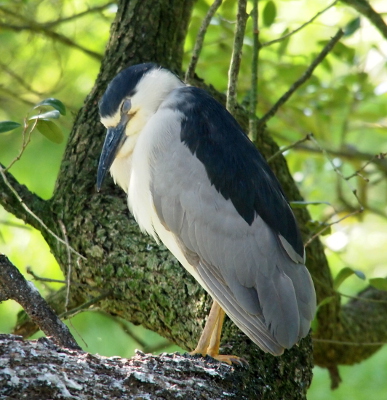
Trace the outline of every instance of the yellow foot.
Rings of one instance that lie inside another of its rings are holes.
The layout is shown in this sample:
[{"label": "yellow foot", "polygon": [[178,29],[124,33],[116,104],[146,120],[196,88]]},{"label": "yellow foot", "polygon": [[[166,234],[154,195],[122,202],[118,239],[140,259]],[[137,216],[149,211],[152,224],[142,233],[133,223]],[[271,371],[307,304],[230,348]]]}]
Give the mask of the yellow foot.
[{"label": "yellow foot", "polygon": [[248,365],[248,362],[244,358],[233,355],[225,355],[206,353],[208,354],[203,354],[202,352],[194,350],[188,354],[193,355],[201,355],[204,357],[207,355],[215,359],[220,362],[230,364],[228,365],[236,364],[241,366]]},{"label": "yellow foot", "polygon": [[233,355],[221,355],[217,354],[219,355],[210,356],[217,360],[221,362],[226,363],[230,365],[234,364],[238,364],[240,366],[248,365],[248,362],[244,358]]}]

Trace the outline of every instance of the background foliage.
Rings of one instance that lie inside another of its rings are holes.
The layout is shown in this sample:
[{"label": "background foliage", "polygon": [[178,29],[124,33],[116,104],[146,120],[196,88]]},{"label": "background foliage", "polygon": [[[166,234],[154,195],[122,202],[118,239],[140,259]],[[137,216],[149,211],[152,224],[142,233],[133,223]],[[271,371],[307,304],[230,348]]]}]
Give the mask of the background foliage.
[{"label": "background foliage", "polygon": [[[346,181],[340,174],[347,177],[360,169],[376,154],[387,152],[387,71],[385,65],[387,42],[370,22],[345,4],[338,3],[297,33],[277,43],[262,48],[260,53],[257,115],[261,117],[305,70],[323,46],[336,32],[339,27],[349,27],[348,33],[316,71],[268,124],[268,129],[278,143],[285,146],[304,138],[312,132],[318,143],[306,141],[286,153],[288,164],[306,201],[325,202],[309,207],[314,220],[320,222],[333,222],[360,208],[359,199],[366,211],[335,224],[323,239],[334,277],[345,267],[362,271],[367,279],[386,276],[387,237],[386,222],[386,166],[371,163],[356,176]],[[102,1],[33,1],[3,2],[0,8],[0,41],[1,45],[0,78],[0,119],[22,122],[24,117],[33,115],[32,107],[46,97],[58,98],[66,105],[68,113],[56,122],[67,137],[75,115],[92,86],[97,73],[116,8],[115,4]],[[77,341],[88,351],[106,355],[131,356],[135,347],[156,351],[166,345],[163,339],[141,328],[118,322],[95,311],[77,315],[70,322]],[[0,208],[0,251],[8,255],[11,261],[24,271],[30,265],[35,274],[56,279],[64,279],[46,244],[40,235]],[[387,390],[385,375],[387,364],[386,348],[358,366],[340,367],[344,382],[338,390],[329,394],[328,372],[315,367],[315,377],[309,395],[309,399],[362,399],[371,394],[376,398],[383,398]],[[197,67],[197,74],[220,91],[226,92],[228,66],[231,53],[235,20],[236,1],[226,0],[212,21],[206,36],[204,48]],[[54,144],[34,130],[31,142],[20,160],[10,169],[16,178],[43,198],[50,198],[66,143]],[[267,42],[287,34],[309,20],[330,4],[327,0],[259,1],[261,43]],[[248,102],[252,51],[251,23],[249,19],[238,88],[239,102]],[[0,160],[6,166],[18,155],[22,140],[20,128],[0,135]],[[195,9],[185,47],[185,66],[188,65],[197,33],[210,1],[199,0]],[[11,332],[19,306],[8,302],[0,305],[0,332]],[[340,286],[340,293],[352,296],[368,284],[353,275]],[[58,288],[60,284],[35,282],[39,289],[46,294]],[[386,11],[384,2],[374,0],[371,5],[379,12]],[[131,331],[131,338],[122,329],[122,324]],[[351,192],[357,190],[358,199]]]}]

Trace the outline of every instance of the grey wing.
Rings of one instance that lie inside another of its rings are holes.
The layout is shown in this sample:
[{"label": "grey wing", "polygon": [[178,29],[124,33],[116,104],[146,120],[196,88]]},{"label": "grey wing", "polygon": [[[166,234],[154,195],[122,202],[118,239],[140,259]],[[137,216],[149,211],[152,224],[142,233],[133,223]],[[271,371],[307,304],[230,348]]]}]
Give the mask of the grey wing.
[{"label": "grey wing", "polygon": [[282,353],[284,348],[289,348],[308,333],[315,308],[315,295],[310,275],[306,268],[287,247],[291,247],[285,239],[275,234],[258,215],[250,226],[239,214],[231,201],[224,198],[210,182],[203,164],[180,140],[179,125],[164,131],[152,153],[151,191],[156,212],[165,228],[174,234],[175,239],[188,261],[199,275],[211,296],[218,302],[235,324],[265,351],[277,355]]}]

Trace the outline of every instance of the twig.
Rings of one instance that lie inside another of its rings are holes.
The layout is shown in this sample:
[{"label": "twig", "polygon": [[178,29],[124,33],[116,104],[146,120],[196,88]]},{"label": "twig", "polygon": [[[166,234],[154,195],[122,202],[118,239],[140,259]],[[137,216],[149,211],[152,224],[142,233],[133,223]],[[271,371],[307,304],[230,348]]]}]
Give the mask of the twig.
[{"label": "twig", "polygon": [[197,35],[196,41],[194,47],[192,56],[186,72],[185,79],[187,83],[193,79],[196,67],[203,45],[205,35],[208,27],[215,13],[222,3],[223,0],[215,0],[209,9],[205,17],[202,22],[202,24]]},{"label": "twig", "polygon": [[32,86],[5,64],[1,62],[0,63],[0,68],[4,71],[9,75],[22,86],[30,92],[38,96],[40,96],[44,93],[36,91],[32,87]]},{"label": "twig", "polygon": [[[346,149],[340,149],[338,150],[326,148],[325,151],[329,154],[336,157],[340,157],[351,160],[356,159],[366,161],[371,160],[371,162],[375,164],[383,173],[387,173],[387,163],[385,157],[374,157],[374,155],[367,153],[361,152],[357,150],[350,148]],[[320,150],[313,147],[307,146],[297,145],[296,149],[313,153],[320,153]],[[275,136],[285,140],[288,140],[285,137],[276,133]]]},{"label": "twig", "polygon": [[386,344],[387,344],[387,342],[355,342],[341,341],[328,339],[324,339],[314,338],[312,336],[312,340],[316,342],[328,343],[344,345],[353,346],[382,346]]},{"label": "twig", "polygon": [[357,193],[356,189],[352,188],[351,186],[342,173],[334,164],[326,150],[321,146],[320,145],[313,135],[312,133],[310,136],[310,140],[317,146],[324,155],[331,165],[333,169],[342,179],[347,185],[357,200],[360,206],[360,211],[358,212],[362,212],[364,209],[362,204],[357,194]]},{"label": "twig", "polygon": [[22,306],[29,316],[47,336],[52,336],[57,342],[61,346],[73,349],[81,350],[65,324],[63,324],[44,299],[40,295],[38,291],[31,282],[27,282],[23,276],[19,271],[8,259],[5,255],[0,255],[0,300],[3,301],[8,299],[12,299],[16,301]]},{"label": "twig", "polygon": [[232,114],[234,114],[237,102],[236,97],[237,82],[240,66],[241,61],[242,51],[243,42],[248,15],[246,12],[246,6],[247,0],[238,0],[238,9],[237,20],[234,38],[233,49],[229,70],[228,75],[228,79],[227,98],[226,107],[228,111]]},{"label": "twig", "polygon": [[22,97],[18,92],[10,90],[10,89],[4,86],[0,86],[0,90],[6,94],[10,97],[30,107],[35,105],[35,102],[33,102]]},{"label": "twig", "polygon": [[324,9],[320,11],[313,17],[308,21],[301,25],[299,27],[283,36],[274,40],[262,43],[260,47],[266,47],[279,42],[293,35],[298,32],[306,26],[313,22],[313,21],[332,7],[339,1],[337,0],[336,0]]},{"label": "twig", "polygon": [[359,169],[352,174],[346,177],[345,176],[345,180],[349,180],[354,177],[357,176],[359,176],[366,180],[368,183],[369,181],[369,179],[361,175],[360,172],[366,168],[369,164],[373,163],[376,159],[380,160],[386,158],[387,154],[387,153],[381,153],[374,156],[369,160]]},{"label": "twig", "polygon": [[98,61],[102,61],[102,55],[94,51],[88,49],[78,44],[69,38],[63,35],[44,27],[45,26],[32,22],[34,21],[29,21],[28,25],[21,26],[4,23],[0,23],[1,28],[14,31],[19,32],[24,30],[29,31],[36,33],[44,34],[45,36],[50,38],[57,42],[61,43],[67,46],[75,48],[83,52]]},{"label": "twig", "polygon": [[340,28],[335,35],[327,44],[320,53],[313,61],[301,77],[295,82],[293,84],[287,92],[283,94],[280,98],[270,110],[259,120],[258,124],[258,128],[262,127],[271,118],[276,114],[278,110],[291,96],[298,88],[310,78],[314,70],[324,59],[331,50],[344,34],[344,33]]},{"label": "twig", "polygon": [[66,284],[66,281],[64,280],[60,280],[56,279],[39,277],[40,276],[36,275],[30,266],[27,266],[26,271],[29,274],[34,278],[34,280],[43,282],[54,283]]},{"label": "twig", "polygon": [[59,318],[68,319],[68,318],[88,309],[89,307],[110,296],[113,292],[112,288],[111,290],[107,291],[96,297],[95,297],[88,301],[73,309],[64,312],[59,315]]},{"label": "twig", "polygon": [[[5,184],[16,198],[24,210],[34,219],[51,235],[59,242],[66,246],[67,246],[66,242],[55,234],[52,230],[48,228],[46,224],[35,214],[34,214],[24,202],[23,200],[9,182],[5,173],[5,169],[0,165],[0,173],[2,177]],[[85,260],[87,258],[83,256],[70,246],[69,245],[70,250],[74,253],[79,257]]]},{"label": "twig", "polygon": [[331,223],[326,225],[326,226],[311,237],[308,240],[305,244],[305,248],[315,239],[319,236],[325,231],[333,225],[334,225],[344,220],[349,217],[363,212],[365,210],[362,208],[360,208],[356,210],[335,221]]},{"label": "twig", "polygon": [[0,225],[5,225],[18,228],[20,229],[31,230],[31,227],[24,225],[23,225],[19,223],[15,223],[5,220],[0,220]]},{"label": "twig", "polygon": [[5,172],[9,170],[17,161],[19,161],[27,146],[30,142],[31,140],[31,136],[32,132],[35,128],[39,120],[37,117],[34,121],[31,129],[27,132],[28,129],[29,127],[28,123],[26,119],[24,119],[24,125],[22,135],[22,146],[19,152],[19,153],[4,170]]},{"label": "twig", "polygon": [[251,15],[253,22],[253,30],[252,34],[253,40],[253,48],[251,74],[251,81],[250,102],[249,125],[249,136],[252,141],[255,142],[257,133],[257,122],[256,111],[258,100],[258,66],[259,54],[261,47],[259,39],[259,35],[258,18],[259,17],[258,0],[253,0],[253,9]]},{"label": "twig", "polygon": [[152,345],[148,345],[143,348],[143,351],[146,353],[155,353],[160,351],[161,350],[165,349],[165,348],[170,346],[174,344],[166,340],[162,342],[161,343]]},{"label": "twig", "polygon": [[74,15],[67,17],[55,20],[50,22],[44,23],[45,28],[50,28],[55,26],[59,24],[65,23],[71,21],[75,19],[81,18],[86,15],[93,13],[96,13],[104,10],[110,6],[115,4],[117,4],[113,2],[109,2],[103,5],[90,8],[84,11]]},{"label": "twig", "polygon": [[71,253],[67,235],[66,228],[62,220],[59,220],[59,224],[62,230],[64,238],[66,244],[67,256],[67,261],[66,282],[66,292],[65,307],[65,311],[68,311],[68,307],[70,294],[71,282],[71,272],[72,268],[71,261]]},{"label": "twig", "polygon": [[281,148],[275,153],[267,159],[267,161],[268,163],[281,154],[282,154],[286,151],[291,149],[302,143],[306,141],[311,140],[311,133],[309,133],[303,138],[287,146]]}]

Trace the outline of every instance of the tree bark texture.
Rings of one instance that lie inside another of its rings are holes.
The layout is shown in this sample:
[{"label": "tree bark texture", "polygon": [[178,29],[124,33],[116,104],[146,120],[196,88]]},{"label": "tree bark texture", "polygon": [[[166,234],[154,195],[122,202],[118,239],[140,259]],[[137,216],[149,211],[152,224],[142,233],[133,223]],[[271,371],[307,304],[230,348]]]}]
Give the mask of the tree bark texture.
[{"label": "tree bark texture", "polygon": [[[121,0],[98,78],[77,117],[67,145],[53,196],[49,201],[43,201],[19,184],[8,174],[11,183],[31,209],[59,236],[63,237],[62,223],[65,227],[69,245],[87,259],[82,260],[60,243],[23,210],[3,182],[0,182],[0,203],[9,211],[41,231],[65,274],[71,272],[70,281],[84,284],[70,287],[71,301],[78,304],[111,290],[111,295],[97,303],[101,309],[157,332],[185,349],[193,349],[198,339],[211,303],[210,298],[165,248],[142,234],[128,211],[125,194],[108,178],[99,194],[95,187],[97,165],[106,130],[99,122],[98,103],[109,81],[124,67],[142,62],[153,61],[180,73],[184,40],[187,31],[194,0]],[[247,359],[250,367],[243,369],[243,383],[253,388],[248,398],[277,399],[303,399],[311,380],[312,357],[311,342],[309,337],[279,358],[265,354],[228,320],[224,327],[223,344],[232,345],[232,353]],[[378,334],[371,333],[375,323],[386,325],[375,313],[364,315],[361,305],[353,301],[341,309],[339,297],[332,290],[332,279],[321,243],[316,238],[307,249],[307,265],[313,276],[319,301],[334,294],[335,299],[320,309],[318,330],[314,337],[340,340],[343,332],[353,331],[352,341],[386,340],[387,329],[378,329]],[[349,359],[342,350],[330,351],[333,345],[316,343],[314,352],[316,363],[327,367],[360,361],[378,349],[370,346],[365,355],[362,347],[354,346]],[[300,194],[289,172],[284,157],[278,156],[270,163],[290,200],[302,200]],[[259,131],[257,145],[266,157],[275,153],[279,149],[265,131]],[[307,209],[300,209],[295,211],[305,239],[310,235],[305,225],[310,219]],[[247,112],[238,108],[237,117],[246,132],[248,121]],[[373,290],[370,298],[380,298],[380,292]],[[219,100],[224,101],[224,97],[209,89]],[[262,391],[265,385],[271,390]],[[361,324],[362,329],[353,329]],[[205,85],[198,80],[198,86]]]},{"label": "tree bark texture", "polygon": [[24,341],[20,336],[8,335],[0,335],[0,399],[23,399],[33,400],[56,399],[91,400],[102,399],[106,400],[121,399],[150,399],[154,400],[177,399],[191,400],[204,399],[220,399],[224,398],[242,400],[252,398],[261,398],[262,394],[271,390],[270,386],[262,383],[252,391],[251,385],[247,384],[244,375],[245,368],[224,365],[212,359],[176,354],[163,354],[155,356],[137,351],[135,356],[128,360],[117,357],[94,356],[79,350],[72,350],[59,347],[49,338],[42,338],[36,341]]}]

